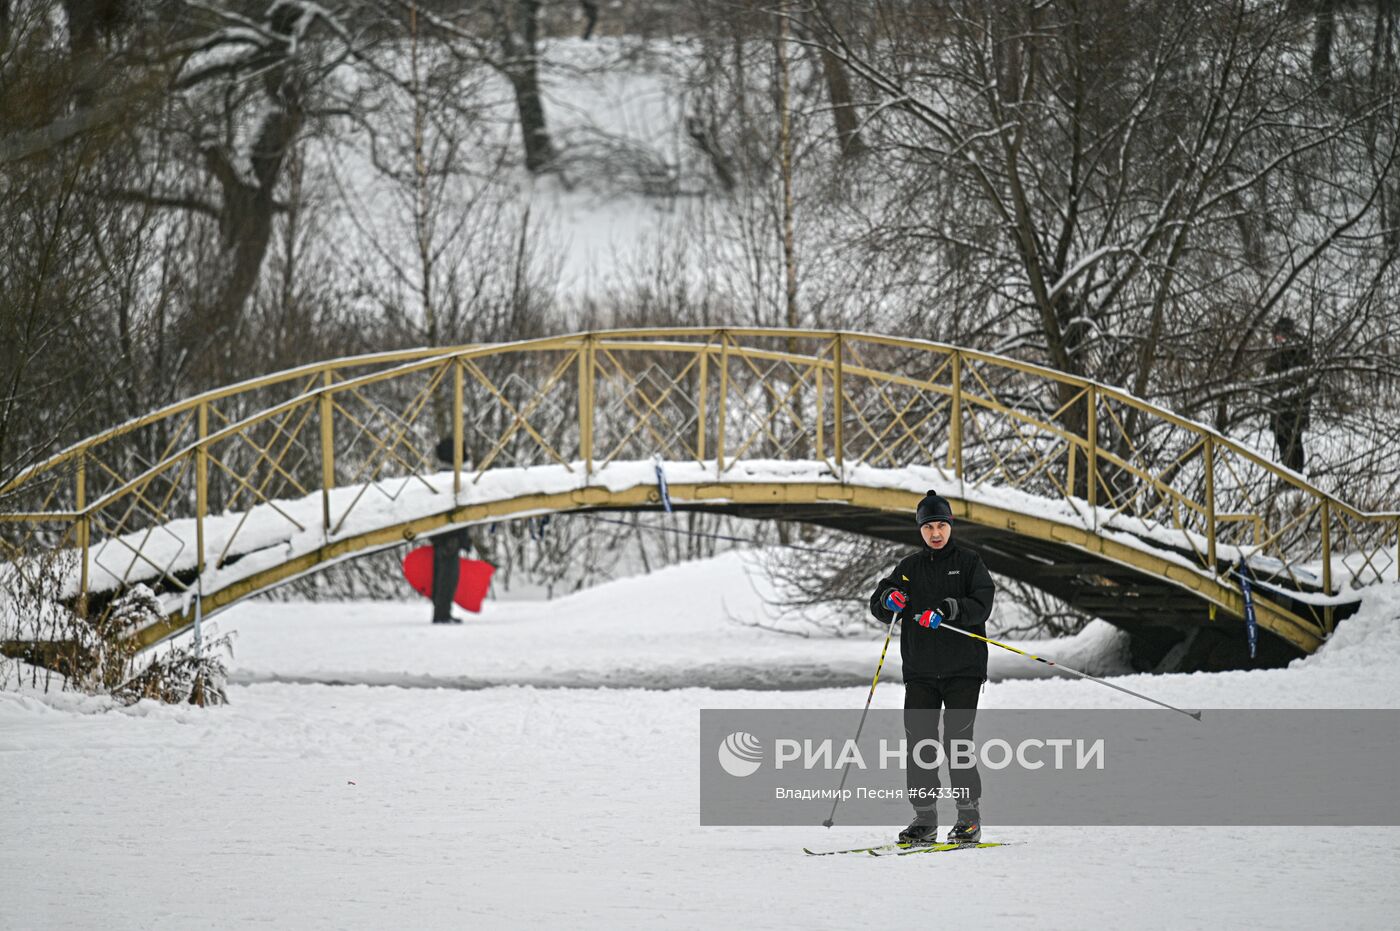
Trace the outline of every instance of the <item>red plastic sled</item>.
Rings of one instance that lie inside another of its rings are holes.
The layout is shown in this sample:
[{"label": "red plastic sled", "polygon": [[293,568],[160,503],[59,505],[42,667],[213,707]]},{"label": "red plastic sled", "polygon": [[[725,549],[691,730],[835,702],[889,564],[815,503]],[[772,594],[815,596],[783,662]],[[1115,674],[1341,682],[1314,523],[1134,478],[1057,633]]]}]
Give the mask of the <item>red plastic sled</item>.
[{"label": "red plastic sled", "polygon": [[[455,603],[471,613],[479,613],[484,598],[487,592],[495,567],[485,561],[461,559],[458,583],[453,599]],[[413,549],[403,558],[402,567],[404,576],[411,586],[421,595],[431,598],[433,578],[433,549],[430,545]]]}]

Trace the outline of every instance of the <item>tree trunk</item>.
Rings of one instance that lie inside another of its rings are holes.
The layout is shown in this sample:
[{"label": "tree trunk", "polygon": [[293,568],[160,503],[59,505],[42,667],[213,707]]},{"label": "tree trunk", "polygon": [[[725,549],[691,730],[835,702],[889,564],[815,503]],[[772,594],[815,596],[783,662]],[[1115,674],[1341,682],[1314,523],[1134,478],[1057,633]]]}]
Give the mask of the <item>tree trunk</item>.
[{"label": "tree trunk", "polygon": [[525,167],[533,174],[539,174],[549,170],[555,162],[556,155],[546,123],[546,119],[539,91],[536,65],[532,57],[522,72],[511,76],[510,80],[515,93],[525,155]]},{"label": "tree trunk", "polygon": [[1321,85],[1325,96],[1327,82],[1330,81],[1332,52],[1335,36],[1336,14],[1336,0],[1319,0],[1315,17],[1314,45],[1311,60],[1311,67],[1314,78]]},{"label": "tree trunk", "polygon": [[241,176],[222,149],[212,148],[204,150],[206,162],[222,188],[223,198],[219,217],[224,273],[204,312],[190,321],[192,326],[186,341],[192,348],[191,361],[206,366],[205,377],[220,378],[223,374],[217,360],[234,342],[245,308],[257,284],[263,261],[270,243],[277,205],[274,194],[288,155],[300,132],[305,116],[293,94],[284,94],[283,106],[267,113],[250,154],[254,183],[250,183]]},{"label": "tree trunk", "polygon": [[[779,154],[782,189],[782,243],[784,258],[785,286],[785,322],[787,327],[795,329],[799,326],[797,267],[794,230],[794,208],[790,97],[790,72],[787,51],[787,18],[785,10],[780,10],[778,17],[779,33],[775,48],[779,75],[778,89],[779,131]],[[790,341],[790,351],[796,351]]]},{"label": "tree trunk", "polygon": [[843,158],[853,158],[862,155],[867,149],[860,134],[858,113],[853,103],[848,75],[844,63],[827,48],[822,48],[821,53],[821,63],[832,108],[834,124],[838,135],[840,151]]},{"label": "tree trunk", "polygon": [[538,34],[539,0],[516,0],[516,24],[501,23],[501,43],[508,60],[505,70],[515,94],[522,135],[526,168],[533,174],[539,174],[552,169],[557,156],[548,130],[538,80]]}]

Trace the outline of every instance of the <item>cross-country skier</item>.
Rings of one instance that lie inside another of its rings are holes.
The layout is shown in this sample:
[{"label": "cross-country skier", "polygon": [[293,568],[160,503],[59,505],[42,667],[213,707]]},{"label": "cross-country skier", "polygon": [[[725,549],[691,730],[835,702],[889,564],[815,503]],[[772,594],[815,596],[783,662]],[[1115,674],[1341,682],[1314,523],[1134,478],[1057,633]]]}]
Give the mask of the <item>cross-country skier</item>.
[{"label": "cross-country skier", "polygon": [[[936,799],[940,793],[937,770],[918,766],[914,758],[916,744],[924,739],[938,740],[938,709],[946,706],[944,748],[950,748],[954,740],[972,740],[978,695],[987,674],[987,646],[983,642],[938,628],[943,619],[984,637],[996,587],[979,554],[952,541],[953,515],[948,501],[930,490],[917,507],[916,518],[924,549],[905,557],[876,587],[870,601],[872,615],[887,624],[893,612],[901,612],[901,652],[905,692],[906,769],[908,787],[915,810],[914,820],[898,837],[904,843],[937,843]],[[958,817],[947,839],[949,843],[976,843],[981,837],[979,806],[981,791],[980,775],[975,766],[949,769]],[[933,759],[931,751],[924,751],[923,760]]]}]

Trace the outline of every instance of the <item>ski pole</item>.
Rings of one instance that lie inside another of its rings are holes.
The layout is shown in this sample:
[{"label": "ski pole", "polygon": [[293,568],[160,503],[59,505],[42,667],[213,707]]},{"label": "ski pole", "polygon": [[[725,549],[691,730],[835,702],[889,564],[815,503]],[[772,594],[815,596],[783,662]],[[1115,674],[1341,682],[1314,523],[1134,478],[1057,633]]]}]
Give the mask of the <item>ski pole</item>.
[{"label": "ski pole", "polygon": [[941,626],[954,632],[1001,648],[1039,662],[1062,670],[1073,675],[1117,690],[1173,711],[1187,715],[1200,722],[1202,711],[1187,711],[1137,692],[1044,658],[1024,651],[1014,647],[940,621]]},{"label": "ski pole", "polygon": [[[855,735],[854,741],[858,742],[861,733],[873,698],[874,693],[892,636],[893,627],[900,612],[892,612],[881,654]],[[827,818],[822,825],[829,828],[834,825],[834,816],[847,780],[850,762],[848,759],[843,769],[841,781],[834,799],[832,810]]]}]

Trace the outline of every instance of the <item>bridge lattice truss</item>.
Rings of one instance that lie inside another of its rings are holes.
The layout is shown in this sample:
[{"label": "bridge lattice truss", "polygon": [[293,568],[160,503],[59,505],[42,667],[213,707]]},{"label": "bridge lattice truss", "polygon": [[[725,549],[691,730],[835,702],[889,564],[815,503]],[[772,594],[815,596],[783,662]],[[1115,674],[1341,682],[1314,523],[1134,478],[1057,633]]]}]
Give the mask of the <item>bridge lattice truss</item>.
[{"label": "bridge lattice truss", "polygon": [[[192,397],[79,443],[0,488],[0,538],[11,571],[22,571],[36,552],[62,552],[68,560],[65,596],[84,611],[134,582],[145,582],[166,597],[171,617],[140,635],[150,643],[188,624],[196,588],[207,612],[322,563],[449,523],[562,507],[644,506],[656,500],[655,488],[620,492],[607,476],[659,456],[673,471],[671,497],[683,502],[822,500],[906,513],[928,482],[941,482],[965,518],[1068,543],[1165,578],[1237,617],[1243,612],[1240,585],[1232,568],[1243,557],[1261,580],[1259,622],[1302,649],[1313,649],[1330,630],[1334,604],[1351,589],[1400,575],[1400,513],[1362,513],[1235,441],[1114,388],[1004,357],[930,342],[855,333],[730,328],[610,331],[511,343],[376,354],[303,367]],[[554,492],[488,500],[478,493],[493,475],[552,475]],[[754,464],[775,461],[808,466],[754,482]],[[454,437],[455,461],[437,462],[433,450],[442,437]]]}]

